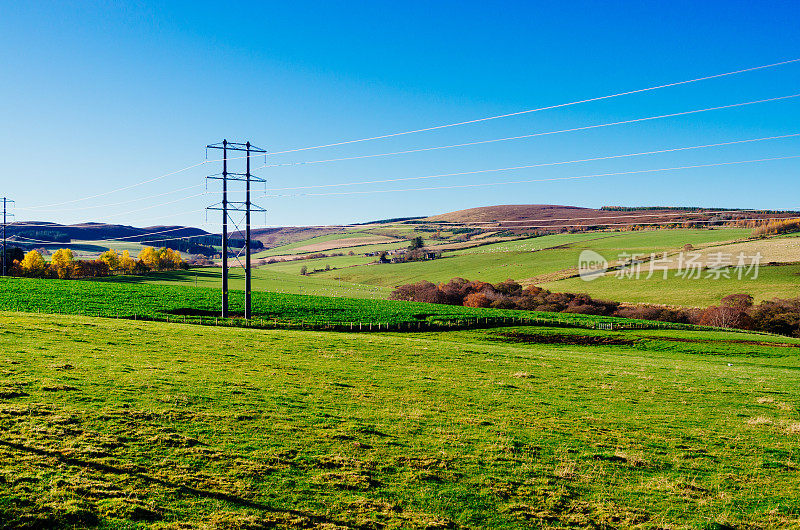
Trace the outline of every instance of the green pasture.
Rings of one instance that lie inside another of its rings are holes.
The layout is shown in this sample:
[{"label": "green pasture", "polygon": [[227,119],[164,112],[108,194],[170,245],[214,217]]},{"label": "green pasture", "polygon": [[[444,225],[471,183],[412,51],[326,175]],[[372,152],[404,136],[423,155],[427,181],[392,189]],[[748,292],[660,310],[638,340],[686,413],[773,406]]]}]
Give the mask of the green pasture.
[{"label": "green pasture", "polygon": [[0,520],[6,528],[197,528],[242,529],[277,528],[435,529],[458,528],[698,528],[795,528],[800,526],[800,340],[723,332],[677,331],[610,332],[520,328],[420,334],[351,334],[218,328],[57,315],[39,315],[0,312]]},{"label": "green pasture", "polygon": [[335,276],[354,283],[377,285],[389,287],[426,280],[436,283],[443,282],[455,277],[492,282],[503,281],[510,278],[520,281],[535,276],[569,268],[577,268],[580,250],[568,249],[554,249],[537,252],[504,252],[464,253],[455,255],[445,254],[437,260],[404,263],[371,265],[319,273],[323,277]]},{"label": "green pasture", "polygon": [[334,269],[339,269],[373,263],[379,258],[372,256],[357,255],[353,256],[345,255],[332,257],[315,259],[305,259],[274,263],[261,266],[253,270],[258,270],[260,274],[265,275],[270,271],[284,273],[294,275],[299,275],[302,267],[306,267],[308,271],[320,270],[328,266]]},{"label": "green pasture", "polygon": [[[319,243],[326,243],[343,239],[362,238],[369,238],[374,237],[378,234],[372,234],[362,231],[353,231],[340,233],[324,235],[276,247],[254,254],[257,258],[288,254],[293,254],[297,253],[296,249]],[[305,250],[298,253],[334,252],[340,252],[339,248],[330,250],[312,251]],[[348,249],[353,248],[363,248],[369,245],[361,245],[354,247],[347,247]],[[402,240],[397,243],[403,243]],[[387,242],[386,244],[395,244]]]},{"label": "green pasture", "polygon": [[758,301],[776,298],[791,298],[800,297],[800,265],[781,265],[777,266],[760,266],[756,280],[743,273],[739,280],[735,270],[731,270],[730,277],[690,279],[675,276],[675,270],[669,271],[667,279],[663,279],[663,272],[656,272],[650,279],[646,279],[647,273],[646,266],[642,268],[641,278],[617,278],[612,272],[588,282],[574,278],[539,284],[544,288],[558,292],[576,292],[587,293],[596,298],[609,299],[622,302],[664,304],[691,306],[706,306],[719,303],[721,298],[730,294],[746,293],[751,295]]},{"label": "green pasture", "polygon": [[[392,290],[378,286],[358,284],[316,274],[301,276],[299,272],[304,263],[312,270],[312,262],[317,260],[304,260],[300,261],[274,264],[252,269],[252,290],[285,294],[299,294],[355,298],[386,299]],[[221,268],[213,267],[204,267],[181,271],[154,273],[147,276],[114,276],[100,280],[119,283],[158,285],[168,285],[211,288],[219,290],[221,286]],[[229,269],[229,289],[240,291],[244,290],[245,279],[243,270],[239,267]],[[316,267],[323,268],[327,264],[343,258],[332,258],[317,261]]]},{"label": "green pasture", "polygon": [[[116,277],[111,280],[93,281],[17,278],[0,278],[0,310],[9,310],[40,313],[57,313],[127,318],[138,317],[163,319],[170,315],[214,318],[220,310],[220,289],[182,284],[147,284],[135,277]],[[587,315],[476,308],[437,304],[342,297],[302,295],[273,292],[253,291],[252,296],[252,311],[255,319],[276,320],[283,322],[321,324],[341,323],[392,324],[488,317],[522,317],[592,326],[600,321],[631,322],[625,319]],[[244,310],[244,292],[232,289],[229,294],[229,306],[231,313],[241,315]],[[662,323],[671,327],[682,326]]]},{"label": "green pasture", "polygon": [[[512,279],[520,281],[578,267],[580,253],[585,249],[594,249],[616,260],[616,255],[608,251],[631,252],[655,252],[669,250],[677,250],[687,243],[698,245],[714,242],[735,240],[743,233],[739,230],[664,230],[660,231],[578,234],[563,234],[488,245],[444,254],[443,258],[431,261],[391,264],[373,265],[319,274],[324,277],[336,276],[350,282],[390,287],[426,280],[438,283],[457,277],[492,282],[497,282]],[[544,250],[520,250],[531,248]]]}]

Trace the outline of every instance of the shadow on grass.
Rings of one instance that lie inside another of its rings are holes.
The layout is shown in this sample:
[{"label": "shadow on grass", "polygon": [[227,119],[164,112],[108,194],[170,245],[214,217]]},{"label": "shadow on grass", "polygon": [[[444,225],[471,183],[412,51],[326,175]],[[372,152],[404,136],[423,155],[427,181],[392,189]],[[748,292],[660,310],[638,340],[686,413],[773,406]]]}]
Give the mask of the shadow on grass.
[{"label": "shadow on grass", "polygon": [[210,279],[213,280],[218,280],[220,276],[219,270],[215,268],[206,270],[187,270],[163,272],[155,272],[144,275],[116,275],[94,279],[94,281],[103,282],[131,284],[137,284],[144,283],[155,280],[162,281],[171,281],[180,282],[188,284],[195,282],[195,280],[201,281]]},{"label": "shadow on grass", "polygon": [[322,524],[324,523],[352,527],[350,524],[340,521],[298,510],[286,509],[281,509],[224,492],[198,489],[190,486],[158,478],[147,474],[144,469],[136,467],[123,467],[85,460],[66,455],[57,451],[42,449],[0,439],[0,445],[19,451],[49,458],[54,458],[64,464],[119,475],[125,475],[143,480],[149,483],[163,486],[174,490],[179,493],[227,502],[244,507],[272,513],[304,517],[312,522]]}]

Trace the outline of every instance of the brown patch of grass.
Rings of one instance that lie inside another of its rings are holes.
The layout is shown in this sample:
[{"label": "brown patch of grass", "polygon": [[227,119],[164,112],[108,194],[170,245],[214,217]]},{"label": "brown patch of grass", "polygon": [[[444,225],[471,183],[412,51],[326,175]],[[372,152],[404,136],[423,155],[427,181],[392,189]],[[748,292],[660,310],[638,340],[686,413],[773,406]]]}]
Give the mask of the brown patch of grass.
[{"label": "brown patch of grass", "polygon": [[207,445],[196,439],[172,432],[166,432],[164,433],[160,433],[148,439],[147,441],[152,444],[159,445],[163,445],[169,447],[193,447],[199,445],[204,446]]},{"label": "brown patch of grass", "polygon": [[78,388],[72,386],[61,384],[56,384],[52,385],[43,385],[41,388],[42,391],[49,392],[74,391],[78,391]]},{"label": "brown patch of grass", "polygon": [[339,471],[341,472],[326,473],[318,477],[317,481],[321,484],[329,485],[344,490],[366,490],[380,483],[373,479],[369,474],[351,471]]},{"label": "brown patch of grass", "polygon": [[763,416],[757,416],[759,417],[754,417],[747,420],[747,424],[755,426],[764,425],[769,425],[773,423],[773,420],[767,417]]},{"label": "brown patch of grass", "polygon": [[800,423],[792,423],[786,427],[785,432],[792,435],[796,434],[800,434]]},{"label": "brown patch of grass", "polygon": [[576,462],[572,461],[562,462],[556,467],[554,471],[554,475],[559,478],[567,480],[571,480],[577,476],[577,466]]}]

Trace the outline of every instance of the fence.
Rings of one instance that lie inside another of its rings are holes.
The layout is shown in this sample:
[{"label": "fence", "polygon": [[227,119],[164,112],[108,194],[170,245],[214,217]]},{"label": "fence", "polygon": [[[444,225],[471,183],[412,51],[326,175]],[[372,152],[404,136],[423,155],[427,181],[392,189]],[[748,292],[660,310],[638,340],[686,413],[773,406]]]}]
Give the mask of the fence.
[{"label": "fence", "polygon": [[575,328],[614,331],[656,329],[701,329],[696,326],[688,326],[679,324],[662,322],[591,321],[555,317],[549,318],[518,316],[488,317],[434,318],[430,320],[387,322],[339,321],[322,322],[318,321],[285,320],[259,317],[246,320],[242,318],[228,318],[188,315],[164,315],[119,313],[110,315],[106,312],[85,310],[78,312],[57,311],[56,314],[72,314],[86,316],[144,321],[174,323],[241,328],[328,331],[362,333],[375,332],[409,332],[450,331],[518,326],[529,326]]}]

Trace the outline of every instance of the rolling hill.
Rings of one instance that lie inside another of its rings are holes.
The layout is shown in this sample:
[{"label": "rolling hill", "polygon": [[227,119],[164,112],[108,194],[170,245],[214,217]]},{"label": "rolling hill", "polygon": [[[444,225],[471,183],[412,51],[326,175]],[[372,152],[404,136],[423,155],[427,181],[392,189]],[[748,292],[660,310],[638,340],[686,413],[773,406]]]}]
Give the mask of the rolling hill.
[{"label": "rolling hill", "polygon": [[522,227],[532,227],[537,228],[573,226],[586,227],[601,225],[608,226],[641,223],[706,223],[716,221],[728,221],[746,218],[789,217],[796,216],[798,212],[782,212],[724,209],[669,207],[624,207],[606,206],[599,209],[559,205],[531,204],[529,205],[501,205],[473,208],[432,216],[416,222],[474,225],[509,228]]}]

